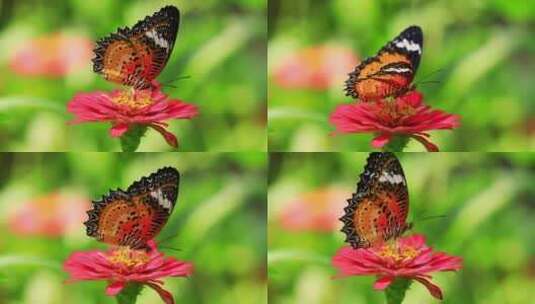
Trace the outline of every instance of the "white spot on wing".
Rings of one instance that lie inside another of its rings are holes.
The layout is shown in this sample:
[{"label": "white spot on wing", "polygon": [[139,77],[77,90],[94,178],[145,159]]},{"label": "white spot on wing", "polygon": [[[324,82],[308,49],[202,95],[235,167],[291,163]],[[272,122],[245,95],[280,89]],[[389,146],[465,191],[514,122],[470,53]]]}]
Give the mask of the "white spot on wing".
[{"label": "white spot on wing", "polygon": [[156,45],[166,49],[169,49],[169,45],[167,41],[158,35],[158,34],[153,28],[152,30],[145,33],[145,37],[146,36],[154,41]]},{"label": "white spot on wing", "polygon": [[399,68],[391,67],[389,68],[383,69],[384,72],[391,72],[398,73],[411,72],[411,69],[407,68]]},{"label": "white spot on wing", "polygon": [[399,184],[400,183],[405,184],[405,180],[402,175],[398,174],[392,174],[388,172],[384,171],[386,172],[383,172],[379,179],[379,182],[387,182],[395,184]]},{"label": "white spot on wing", "polygon": [[397,40],[395,41],[394,42],[396,46],[396,47],[400,48],[405,49],[412,52],[415,51],[419,53],[417,54],[421,54],[421,49],[419,44],[415,43],[404,38],[402,41]]},{"label": "white spot on wing", "polygon": [[161,189],[158,189],[158,190],[150,192],[150,194],[153,198],[157,200],[159,205],[163,208],[170,210],[172,207],[172,202],[166,198],[165,197],[162,192]]}]

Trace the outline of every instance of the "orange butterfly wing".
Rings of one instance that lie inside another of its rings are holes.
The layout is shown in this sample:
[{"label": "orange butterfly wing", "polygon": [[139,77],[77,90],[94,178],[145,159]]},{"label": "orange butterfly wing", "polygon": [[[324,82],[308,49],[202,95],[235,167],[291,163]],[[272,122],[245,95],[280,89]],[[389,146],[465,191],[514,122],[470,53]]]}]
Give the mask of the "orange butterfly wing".
[{"label": "orange butterfly wing", "polygon": [[144,20],[140,21],[131,29],[127,27],[120,29],[115,33],[98,41],[93,62],[93,70],[109,81],[133,87],[137,89],[146,89],[151,87],[151,82],[161,73],[167,62],[174,47],[180,20],[180,15],[178,9],[172,6],[166,6],[151,16],[147,16]]},{"label": "orange butterfly wing", "polygon": [[344,224],[342,230],[347,236],[346,240],[355,248],[365,248],[377,245],[399,236],[411,226],[406,223],[408,212],[409,200],[406,180],[401,165],[393,153],[379,153],[371,153],[364,171],[361,175],[356,192],[348,201],[348,205],[345,209],[345,214],[340,219]]},{"label": "orange butterfly wing", "polygon": [[397,96],[408,90],[413,79],[419,63],[423,46],[423,35],[421,29],[416,26],[411,26],[405,30],[381,49],[377,55],[369,58],[359,64],[354,71],[350,73],[345,87],[346,95],[365,101],[379,99],[390,96]]},{"label": "orange butterfly wing", "polygon": [[109,193],[100,200],[93,202],[93,209],[87,212],[89,219],[84,223],[87,228],[87,235],[109,244],[121,246],[128,246],[135,249],[147,248],[147,242],[155,237],[162,229],[173,210],[178,194],[179,173],[175,168],[165,167],[150,175],[135,182],[125,191],[118,189]]}]

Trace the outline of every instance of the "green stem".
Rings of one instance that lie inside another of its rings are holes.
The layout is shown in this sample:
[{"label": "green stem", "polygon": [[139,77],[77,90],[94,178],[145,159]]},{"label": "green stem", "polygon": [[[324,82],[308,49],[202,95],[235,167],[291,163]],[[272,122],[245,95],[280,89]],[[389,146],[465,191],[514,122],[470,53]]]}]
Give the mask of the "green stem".
[{"label": "green stem", "polygon": [[386,152],[402,152],[406,146],[409,141],[409,137],[407,136],[393,136],[393,137],[389,142],[389,143],[384,146],[383,151]]},{"label": "green stem", "polygon": [[116,297],[117,301],[118,304],[135,304],[137,298],[141,291],[143,287],[142,284],[136,283],[128,283]]},{"label": "green stem", "polygon": [[138,148],[140,144],[141,138],[145,133],[147,131],[147,127],[143,125],[132,125],[127,132],[120,137],[121,145],[123,152],[135,152]]},{"label": "green stem", "polygon": [[387,304],[400,304],[402,303],[405,296],[405,294],[411,283],[411,280],[403,278],[396,278],[394,282],[390,284],[388,288],[385,290],[385,294],[387,302]]}]

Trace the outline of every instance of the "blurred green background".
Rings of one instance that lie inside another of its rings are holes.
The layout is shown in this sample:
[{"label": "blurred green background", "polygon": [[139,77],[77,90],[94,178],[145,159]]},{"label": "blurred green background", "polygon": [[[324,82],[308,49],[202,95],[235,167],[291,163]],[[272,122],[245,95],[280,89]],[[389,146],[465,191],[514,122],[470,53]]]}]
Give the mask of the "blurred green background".
[{"label": "blurred green background", "polygon": [[[170,130],[178,136],[181,151],[225,151],[266,150],[266,8],[266,0],[198,1],[177,0],[173,1],[109,0],[90,1],[80,0],[1,0],[0,5],[0,47],[3,51],[0,56],[0,151],[116,151],[120,149],[119,142],[108,135],[109,123],[95,123],[67,126],[66,122],[74,118],[66,110],[66,104],[77,92],[110,91],[116,86],[107,82],[93,72],[89,58],[85,58],[80,69],[61,77],[52,77],[44,75],[26,76],[14,71],[11,62],[26,42],[37,37],[48,37],[58,32],[79,38],[86,37],[92,42],[113,32],[119,27],[134,25],[137,21],[169,4],[177,6],[181,12],[181,24],[174,50],[166,67],[157,79],[163,83],[171,82],[176,88],[164,87],[164,91],[172,97],[196,104],[200,109],[200,115],[192,120],[182,120],[170,121]],[[142,141],[139,151],[166,151],[171,149],[159,134],[152,129]],[[181,76],[192,76],[188,79],[172,81]]]},{"label": "blurred green background", "polygon": [[[63,210],[76,206],[78,200],[49,201],[43,205],[42,199],[58,193],[63,196],[78,196],[97,200],[110,189],[127,188],[132,182],[165,166],[175,166],[181,173],[181,179],[178,202],[168,222],[156,239],[162,241],[159,248],[168,255],[194,263],[195,271],[191,278],[166,278],[164,287],[173,294],[177,303],[266,303],[267,284],[266,253],[266,156],[262,153],[182,153],[178,154],[164,153],[75,153],[59,154],[51,153],[13,154],[3,153],[0,157],[0,230],[0,303],[54,304],[71,303],[83,304],[98,303],[115,303],[114,299],[103,294],[107,282],[84,282],[64,284],[67,274],[62,271],[62,263],[73,251],[104,249],[108,247],[85,235],[84,216],[60,234],[26,233],[20,232],[20,226],[31,226],[44,218],[69,221]],[[157,293],[150,289],[145,289],[137,303],[162,303]],[[18,218],[15,215],[28,206],[39,213]]]},{"label": "blurred green background", "polygon": [[[442,151],[527,151],[535,148],[535,88],[532,83],[535,76],[535,2],[520,0],[413,0],[409,1],[393,0],[335,0],[329,1],[297,0],[291,1],[269,0],[268,50],[269,100],[269,148],[274,151],[370,151],[372,135],[358,135],[328,136],[335,128],[328,123],[329,114],[340,104],[352,102],[351,98],[344,96],[343,88],[347,73],[353,70],[352,64],[347,67],[347,58],[333,50],[339,47],[353,52],[353,57],[362,59],[375,55],[378,50],[408,25],[416,24],[422,27],[424,34],[424,52],[415,81],[439,81],[439,84],[420,84],[417,88],[425,94],[426,103],[435,108],[461,115],[461,127],[453,131],[432,131],[432,141],[438,144]],[[302,49],[317,50],[327,45],[333,51],[324,58],[317,54],[308,64],[287,63],[288,58],[302,56]],[[326,84],[294,85],[283,78],[308,78],[311,70],[316,78],[326,78],[331,81]],[[424,147],[412,141],[407,150],[422,151]],[[341,69],[343,59],[346,64],[345,72]]]},{"label": "blurred green background", "polygon": [[[433,279],[444,291],[444,302],[436,301],[420,283],[411,285],[404,303],[477,303],[494,304],[531,303],[535,296],[535,233],[535,190],[532,183],[535,178],[535,155],[518,153],[405,153],[398,154],[408,182],[410,204],[408,221],[414,223],[414,228],[406,234],[418,233],[426,235],[430,247],[464,258],[464,268],[457,273],[447,272],[434,274]],[[303,154],[275,153],[270,156],[270,169],[268,185],[268,239],[269,303],[353,303],[385,303],[384,294],[371,289],[376,277],[352,277],[344,279],[332,279],[336,271],[331,265],[331,258],[340,247],[346,246],[344,233],[338,231],[342,225],[336,218],[341,216],[347,203],[341,198],[324,202],[318,201],[327,197],[336,198],[339,194],[324,195],[325,191],[337,190],[350,199],[365,164],[367,153],[309,153]],[[309,221],[307,228],[303,219],[310,215],[327,214],[333,204],[339,211],[330,218],[333,225],[330,231],[326,230],[326,221]],[[422,219],[442,214],[446,218]],[[320,198],[311,197],[311,191]],[[301,213],[295,213],[297,205]]]}]

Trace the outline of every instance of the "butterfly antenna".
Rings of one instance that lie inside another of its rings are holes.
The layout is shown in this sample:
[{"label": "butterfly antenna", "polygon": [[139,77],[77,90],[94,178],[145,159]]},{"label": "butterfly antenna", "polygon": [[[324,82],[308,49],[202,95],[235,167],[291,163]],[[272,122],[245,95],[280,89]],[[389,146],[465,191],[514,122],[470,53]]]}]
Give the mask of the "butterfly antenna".
[{"label": "butterfly antenna", "polygon": [[442,82],[440,81],[436,81],[431,80],[427,81],[424,81],[416,83],[419,85],[426,84],[437,84]]},{"label": "butterfly antenna", "polygon": [[438,84],[442,82],[434,80],[429,80],[427,81],[421,81],[414,83],[415,88],[417,86],[428,84]]},{"label": "butterfly antenna", "polygon": [[446,218],[449,216],[445,215],[435,215],[431,216],[427,216],[419,219],[421,221],[422,221],[433,219],[442,218]]},{"label": "butterfly antenna", "polygon": [[447,215],[431,215],[433,216],[428,216],[420,218],[414,220],[414,222],[419,222],[429,220],[441,218],[446,218],[449,216]]},{"label": "butterfly antenna", "polygon": [[191,77],[191,75],[186,75],[184,76],[180,76],[171,80],[167,81],[162,83],[162,86],[167,86],[175,88],[177,87],[175,86],[170,85],[176,81],[187,79],[190,79]]},{"label": "butterfly antenna", "polygon": [[182,250],[177,248],[166,246],[160,246],[161,249],[166,249],[178,252],[182,252]]},{"label": "butterfly antenna", "polygon": [[191,77],[191,75],[183,75],[185,76],[180,76],[174,79],[172,82],[179,80],[190,79]]},{"label": "butterfly antenna", "polygon": [[417,82],[415,82],[415,85],[428,84],[433,84],[440,83],[440,81],[432,80],[427,80],[426,82],[426,79],[428,79],[433,75],[443,71],[445,69],[438,69],[436,70],[431,72],[425,75]]},{"label": "butterfly antenna", "polygon": [[161,239],[161,240],[157,241],[161,244],[162,244],[173,239],[177,238],[180,235],[177,233],[175,234],[173,234]]},{"label": "butterfly antenna", "polygon": [[442,72],[445,70],[441,68],[442,69],[438,69],[430,72],[431,73],[425,74],[422,78],[422,80],[428,79],[431,76],[440,72]]}]

